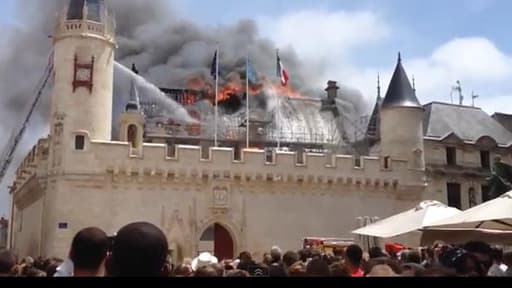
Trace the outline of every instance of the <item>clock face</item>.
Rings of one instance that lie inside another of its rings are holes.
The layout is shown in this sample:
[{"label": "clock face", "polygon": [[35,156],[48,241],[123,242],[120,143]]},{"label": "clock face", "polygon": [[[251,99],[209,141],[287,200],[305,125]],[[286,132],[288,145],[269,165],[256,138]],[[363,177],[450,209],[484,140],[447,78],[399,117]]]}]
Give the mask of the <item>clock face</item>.
[{"label": "clock face", "polygon": [[88,69],[78,69],[77,74],[77,80],[80,81],[90,81],[90,70]]}]

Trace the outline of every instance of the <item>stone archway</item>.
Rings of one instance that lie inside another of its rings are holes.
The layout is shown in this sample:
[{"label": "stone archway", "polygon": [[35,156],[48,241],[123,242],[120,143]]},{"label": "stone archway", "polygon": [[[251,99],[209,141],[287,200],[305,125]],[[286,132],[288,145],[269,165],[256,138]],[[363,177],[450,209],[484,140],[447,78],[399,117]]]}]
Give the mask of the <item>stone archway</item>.
[{"label": "stone archway", "polygon": [[235,249],[235,241],[233,237],[231,232],[223,225],[219,223],[213,223],[204,230],[199,240],[199,253],[204,252],[210,252],[221,261],[225,259],[234,259]]}]

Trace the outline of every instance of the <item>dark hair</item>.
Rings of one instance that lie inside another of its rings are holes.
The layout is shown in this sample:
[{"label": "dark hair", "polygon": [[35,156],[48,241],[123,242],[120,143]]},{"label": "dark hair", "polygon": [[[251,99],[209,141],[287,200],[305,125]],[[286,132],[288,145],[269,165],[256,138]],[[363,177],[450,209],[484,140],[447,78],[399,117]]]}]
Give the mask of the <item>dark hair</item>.
[{"label": "dark hair", "polygon": [[17,258],[15,254],[8,250],[2,250],[4,251],[0,251],[0,273],[3,274],[8,274],[12,272],[12,270],[17,263]]},{"label": "dark hair", "polygon": [[380,247],[372,247],[369,251],[369,255],[370,259],[378,258],[383,257],[387,257],[387,256]]},{"label": "dark hair", "polygon": [[492,247],[491,256],[492,260],[499,262],[503,262],[503,255],[504,257],[503,249],[502,247],[494,246],[496,247]]},{"label": "dark hair", "polygon": [[46,272],[41,270],[34,267],[28,267],[23,271],[23,275],[27,277],[33,277],[31,278],[38,277],[47,277],[47,276]]},{"label": "dark hair", "polygon": [[288,275],[291,277],[303,277],[307,275],[307,271],[305,263],[300,261],[301,262],[297,262],[290,267],[289,267],[288,271]]},{"label": "dark hair", "polygon": [[240,253],[239,258],[241,262],[246,261],[250,261],[252,260],[252,256],[250,252],[246,251],[244,251]]},{"label": "dark hair", "polygon": [[351,263],[352,264],[357,266],[361,265],[363,253],[362,248],[357,245],[350,245],[346,250],[346,259],[350,261]]},{"label": "dark hair", "polygon": [[463,249],[471,253],[476,253],[483,254],[491,256],[492,252],[492,249],[490,245],[484,242],[480,241],[470,241],[463,246]]},{"label": "dark hair", "polygon": [[331,276],[331,272],[328,264],[323,261],[320,259],[313,259],[308,263],[306,268],[307,274],[308,276],[315,277],[327,277]]},{"label": "dark hair", "polygon": [[211,265],[205,265],[198,267],[196,271],[195,272],[194,277],[219,277],[218,273],[216,269],[216,268]]},{"label": "dark hair", "polygon": [[420,271],[416,271],[416,277],[456,277],[457,275],[453,270],[442,267],[434,267]]},{"label": "dark hair", "polygon": [[141,222],[127,225],[120,230],[115,239],[112,252],[111,267],[112,276],[153,277],[157,277],[161,275],[168,256],[168,243],[165,235],[158,227],[149,223]]},{"label": "dark hair", "polygon": [[299,256],[296,252],[292,251],[287,251],[283,256],[283,263],[286,267],[290,267],[298,261],[299,261]]},{"label": "dark hair", "polygon": [[344,256],[345,251],[344,250],[342,247],[334,247],[333,249],[333,253],[335,257],[338,257],[343,258]]},{"label": "dark hair", "polygon": [[239,270],[233,270],[226,273],[225,277],[239,277],[237,278],[246,277],[250,277],[249,273],[247,271]]},{"label": "dark hair", "polygon": [[405,261],[407,263],[412,263],[421,264],[421,256],[419,252],[415,250],[410,250],[406,252]]},{"label": "dark hair", "polygon": [[91,227],[82,230],[75,235],[71,245],[70,258],[75,268],[87,270],[97,270],[104,261],[107,255],[109,243],[107,234],[99,228]]},{"label": "dark hair", "polygon": [[440,260],[443,265],[447,268],[454,269],[457,274],[462,275],[469,275],[473,273],[484,276],[485,273],[479,263],[478,259],[472,254],[465,250],[461,248],[453,248],[442,255]]},{"label": "dark hair", "polygon": [[341,263],[337,262],[338,263],[334,263],[328,268],[330,268],[331,276],[338,277],[350,277],[351,275],[350,270],[348,267]]},{"label": "dark hair", "polygon": [[52,258],[45,261],[45,263],[46,269],[45,269],[47,277],[52,277],[56,274],[57,270],[58,267],[64,262],[62,259]]}]

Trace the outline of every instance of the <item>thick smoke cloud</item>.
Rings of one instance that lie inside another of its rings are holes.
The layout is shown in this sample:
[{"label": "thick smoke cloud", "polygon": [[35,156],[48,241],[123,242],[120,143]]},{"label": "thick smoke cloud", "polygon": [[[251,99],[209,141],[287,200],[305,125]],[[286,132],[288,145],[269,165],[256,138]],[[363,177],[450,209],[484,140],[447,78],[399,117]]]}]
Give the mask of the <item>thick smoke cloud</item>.
[{"label": "thick smoke cloud", "polygon": [[[118,61],[128,67],[133,63],[137,65],[143,77],[160,87],[183,87],[192,75],[202,75],[205,79],[209,79],[210,67],[216,44],[220,42],[221,54],[221,73],[224,79],[232,72],[244,73],[245,69],[245,58],[248,51],[252,62],[258,72],[270,78],[275,77],[275,46],[270,40],[260,37],[255,22],[251,20],[245,20],[233,25],[209,27],[200,26],[173,13],[169,8],[169,1],[161,0],[110,0],[110,5],[116,16],[119,48],[116,57]],[[56,12],[63,7],[66,0],[25,0],[16,2],[18,10],[16,16],[19,26],[5,28],[4,34],[9,36],[0,49],[0,90],[3,94],[0,98],[0,131],[4,136],[17,129],[35,96],[36,87],[47,64],[52,42],[51,35],[54,27]],[[309,68],[307,63],[302,63],[291,46],[281,51],[281,57],[291,74],[293,87],[304,95],[317,97],[323,94],[322,87],[312,87],[307,80],[322,71],[315,71]],[[36,140],[48,133],[49,105],[49,93],[46,93],[34,115],[12,167],[17,167],[21,159]],[[357,117],[368,110],[361,95],[351,89],[342,89],[342,105],[352,117]],[[126,104],[129,85],[115,83],[115,104],[118,110]],[[0,148],[4,147],[7,137],[1,137]]]}]

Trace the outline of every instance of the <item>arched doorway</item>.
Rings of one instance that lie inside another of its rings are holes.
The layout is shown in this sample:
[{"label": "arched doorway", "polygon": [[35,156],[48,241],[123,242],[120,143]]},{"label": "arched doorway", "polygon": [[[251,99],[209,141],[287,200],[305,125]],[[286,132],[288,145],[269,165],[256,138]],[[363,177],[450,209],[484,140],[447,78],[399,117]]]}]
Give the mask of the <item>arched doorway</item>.
[{"label": "arched doorway", "polygon": [[222,224],[216,223],[207,228],[203,233],[200,239],[199,248],[199,252],[210,252],[221,261],[225,259],[234,259],[234,241],[230,233]]}]

